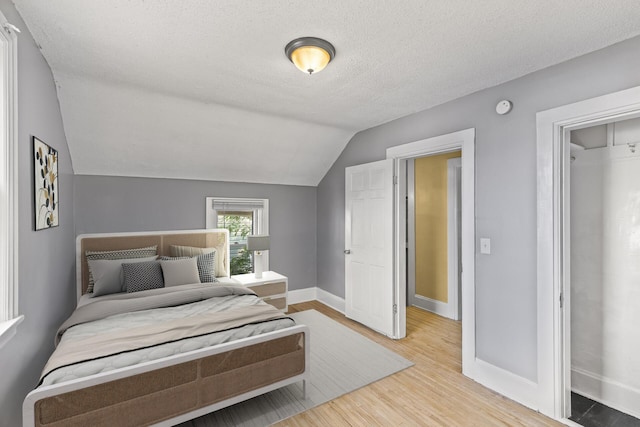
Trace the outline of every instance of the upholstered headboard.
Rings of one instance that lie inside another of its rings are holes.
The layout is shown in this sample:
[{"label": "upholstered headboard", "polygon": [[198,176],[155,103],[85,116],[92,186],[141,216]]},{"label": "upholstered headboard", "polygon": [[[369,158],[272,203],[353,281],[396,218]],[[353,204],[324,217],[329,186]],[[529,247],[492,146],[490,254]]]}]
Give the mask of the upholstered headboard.
[{"label": "upholstered headboard", "polygon": [[223,255],[226,273],[230,274],[229,234],[227,229],[205,229],[201,230],[191,230],[119,233],[87,234],[79,235],[76,240],[76,266],[77,296],[78,300],[86,292],[89,282],[89,274],[87,261],[85,255],[86,251],[107,251],[124,249],[140,248],[157,245],[158,256],[170,256],[170,246],[175,245],[199,247],[224,247]]}]

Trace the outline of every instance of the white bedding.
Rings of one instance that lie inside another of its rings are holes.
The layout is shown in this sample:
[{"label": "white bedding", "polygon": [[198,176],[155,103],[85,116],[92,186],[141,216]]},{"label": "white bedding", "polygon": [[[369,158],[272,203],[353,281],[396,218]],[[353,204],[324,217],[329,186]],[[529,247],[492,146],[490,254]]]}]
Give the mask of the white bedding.
[{"label": "white bedding", "polygon": [[[46,375],[40,385],[50,385],[87,376],[179,354],[218,344],[293,326],[294,322],[289,318],[283,318],[262,323],[247,325],[238,328],[162,344],[147,348],[127,352],[59,368]],[[155,324],[165,321],[199,315],[206,312],[230,310],[237,307],[261,304],[267,304],[255,295],[231,295],[211,298],[205,300],[173,307],[156,308],[114,315],[101,319],[73,326],[63,334],[61,341],[69,341],[102,333]]]}]

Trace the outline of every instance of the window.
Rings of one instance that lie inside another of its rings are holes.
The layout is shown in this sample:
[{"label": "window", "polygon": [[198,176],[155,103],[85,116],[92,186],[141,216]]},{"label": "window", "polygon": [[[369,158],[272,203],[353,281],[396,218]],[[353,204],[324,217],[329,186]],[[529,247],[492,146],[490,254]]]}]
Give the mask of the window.
[{"label": "window", "polygon": [[20,31],[8,22],[0,11],[0,170],[0,347],[15,333],[15,327],[23,318],[18,316],[18,235],[17,136],[17,42],[16,33]]},{"label": "window", "polygon": [[[246,248],[248,235],[268,235],[268,199],[230,198],[206,197],[206,228],[224,228],[229,230],[230,238],[230,267],[232,275],[249,273],[253,272],[253,258]],[[268,251],[263,256],[264,270],[269,270]]]}]

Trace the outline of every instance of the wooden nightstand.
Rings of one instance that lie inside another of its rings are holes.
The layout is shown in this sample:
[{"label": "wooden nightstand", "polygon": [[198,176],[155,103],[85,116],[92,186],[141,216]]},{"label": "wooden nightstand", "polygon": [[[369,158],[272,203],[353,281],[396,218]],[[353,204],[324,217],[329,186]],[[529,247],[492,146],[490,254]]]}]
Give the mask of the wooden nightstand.
[{"label": "wooden nightstand", "polygon": [[231,277],[250,289],[266,302],[281,310],[286,312],[288,308],[287,302],[288,278],[278,273],[271,271],[264,271],[261,279],[256,279],[254,273],[235,275]]}]

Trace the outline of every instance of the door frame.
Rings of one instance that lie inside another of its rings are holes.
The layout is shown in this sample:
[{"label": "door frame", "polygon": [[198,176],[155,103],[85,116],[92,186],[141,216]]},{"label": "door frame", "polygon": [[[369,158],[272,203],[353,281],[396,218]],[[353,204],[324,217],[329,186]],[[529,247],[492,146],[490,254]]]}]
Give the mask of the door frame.
[{"label": "door frame", "polygon": [[536,114],[537,134],[537,286],[538,410],[546,415],[561,420],[567,417],[567,391],[570,387],[570,337],[570,320],[565,318],[570,311],[570,299],[566,297],[561,305],[561,297],[570,295],[569,220],[569,177],[567,167],[569,154],[567,135],[572,130],[589,127],[637,116],[640,112],[640,85],[629,89],[540,112]]},{"label": "door frame", "polygon": [[[475,127],[464,130],[391,147],[386,150],[386,158],[394,161],[397,176],[406,177],[406,159],[448,152],[458,150],[462,151],[462,258],[463,271],[462,276],[462,371],[464,375],[474,378],[475,348],[475,174],[474,170],[475,160]],[[394,194],[394,235],[395,269],[394,291],[398,309],[396,315],[396,337],[406,337],[406,303],[407,299],[406,242],[406,205],[404,201],[407,186],[406,179],[397,179]]]}]

